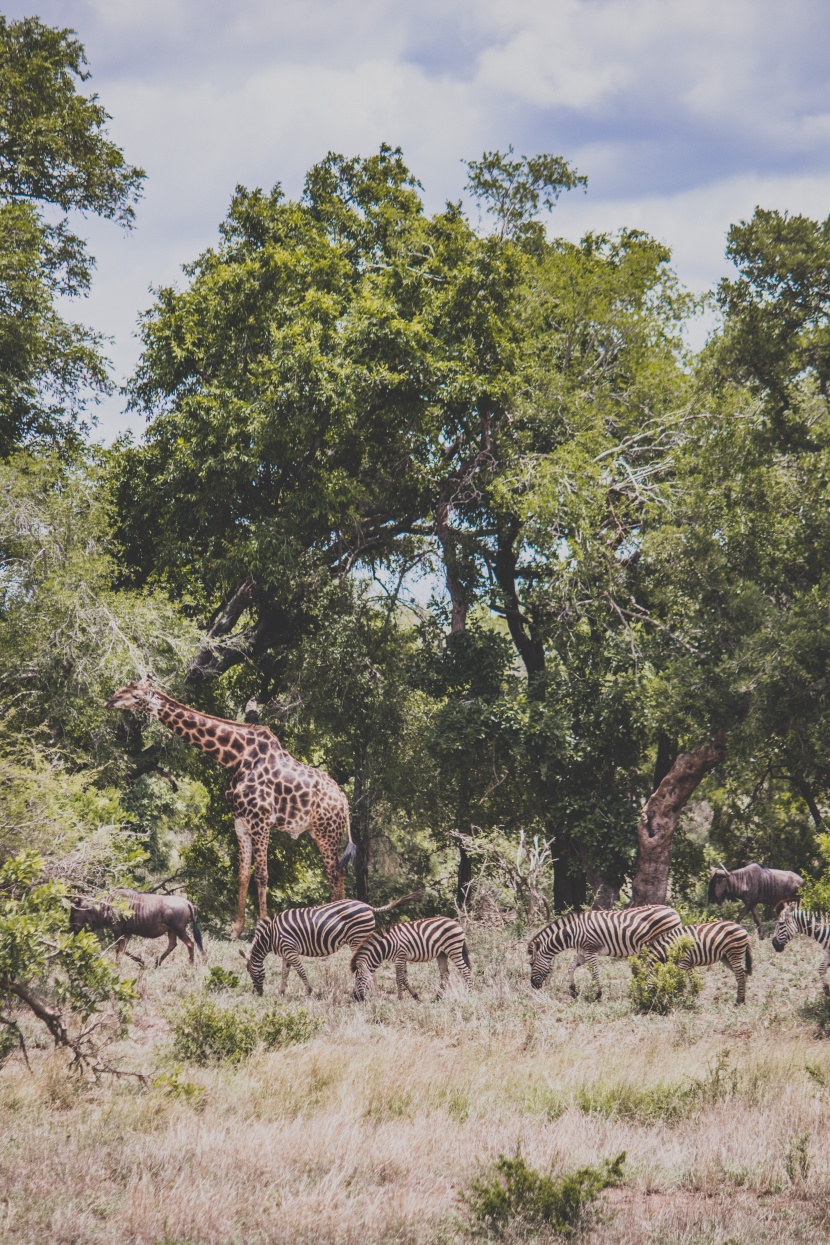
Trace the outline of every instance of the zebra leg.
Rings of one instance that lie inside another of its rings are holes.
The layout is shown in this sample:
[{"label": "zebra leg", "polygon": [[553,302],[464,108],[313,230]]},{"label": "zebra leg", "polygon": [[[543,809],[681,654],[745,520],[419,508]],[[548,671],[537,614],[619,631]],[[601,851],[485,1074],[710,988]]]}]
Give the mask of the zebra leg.
[{"label": "zebra leg", "polygon": [[283,957],[282,962],[282,967],[281,984],[279,992],[281,997],[285,995],[291,966],[287,957]]},{"label": "zebra leg", "polygon": [[291,951],[286,953],[284,963],[288,963],[290,967],[295,969],[306,989],[309,996],[315,995],[309,982],[299,955],[295,952]]},{"label": "zebra leg", "polygon": [[404,988],[407,990],[414,1000],[419,1001],[419,996],[408,983],[407,972],[407,963],[405,957],[399,957],[396,961],[396,979],[398,995],[398,999],[402,1001]]},{"label": "zebra leg", "polygon": [[468,989],[471,985],[471,969],[469,963],[464,959],[463,952],[452,956],[452,961],[466,985]]},{"label": "zebra leg", "polygon": [[[167,930],[167,951],[163,951],[156,962],[156,967],[163,963],[167,958],[171,951],[174,951],[177,944],[177,939],[175,939],[175,930]],[[190,942],[190,964],[193,964],[193,942]]]},{"label": "zebra leg", "polygon": [[569,975],[569,990],[572,997],[577,998],[579,993],[575,981],[575,970],[586,962],[587,957],[584,953],[580,951],[576,955],[570,966]]},{"label": "zebra leg", "polygon": [[447,955],[443,952],[438,954],[437,960],[439,971],[439,984],[436,996],[436,1001],[439,1001],[443,995],[449,979],[448,960]]},{"label": "zebra leg", "polygon": [[732,971],[736,979],[737,987],[736,1005],[745,1004],[746,982],[746,975],[744,963],[745,957],[745,952],[743,948],[738,951],[733,951],[724,957],[723,961]]},{"label": "zebra leg", "polygon": [[595,1001],[599,1001],[602,997],[602,992],[598,969],[598,958],[596,953],[591,953],[587,958],[593,978],[595,986]]},{"label": "zebra leg", "polygon": [[830,995],[830,987],[828,984],[826,977],[827,971],[830,966],[830,949],[819,970],[819,975],[825,995]]}]

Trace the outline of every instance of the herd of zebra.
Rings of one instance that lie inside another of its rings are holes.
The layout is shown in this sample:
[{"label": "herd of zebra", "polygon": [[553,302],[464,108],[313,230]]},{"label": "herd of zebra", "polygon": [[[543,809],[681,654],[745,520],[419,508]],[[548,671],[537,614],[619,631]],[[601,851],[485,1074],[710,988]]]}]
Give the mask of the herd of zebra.
[{"label": "herd of zebra", "polygon": [[[379,908],[354,899],[292,909],[258,921],[249,951],[240,950],[256,993],[263,994],[266,957],[271,953],[282,960],[281,996],[285,994],[291,969],[295,970],[310,996],[313,992],[302,959],[328,957],[346,946],[350,947],[355,999],[362,1002],[375,990],[375,973],[384,960],[394,963],[399,1000],[406,990],[417,999],[407,979],[407,964],[437,961],[439,972],[437,999],[444,995],[451,961],[467,987],[471,984],[471,967],[463,926],[454,918],[438,916],[400,922],[384,929],[376,929],[376,917],[423,895],[416,891]],[[665,963],[672,947],[682,938],[687,944],[677,963],[682,970],[723,962],[737,979],[737,1004],[745,1003],[747,977],[753,970],[748,932],[737,921],[719,920],[685,925],[676,910],[663,904],[615,910],[595,909],[559,917],[529,939],[530,985],[539,990],[550,975],[554,957],[563,952],[575,953],[569,971],[569,991],[576,998],[575,969],[586,964],[592,973],[597,1001],[601,996],[597,957],[628,958],[646,950],[656,963]],[[107,929],[116,934],[116,954],[121,954],[132,936],[158,937],[166,933],[170,944],[157,963],[166,957],[181,938],[193,959],[193,942],[186,933],[191,923],[197,947],[203,947],[192,904],[185,898],[121,891],[116,903],[79,900],[72,906],[70,929]],[[803,910],[795,899],[780,899],[772,946],[779,952],[799,933],[817,940],[827,953],[818,971],[825,993],[830,994],[825,975],[830,964],[830,917]],[[778,888],[793,887],[797,875],[780,873]],[[757,902],[774,897],[770,880],[766,878]],[[709,896],[722,902],[716,883],[719,871],[714,871]],[[739,897],[752,899],[757,887]]]}]

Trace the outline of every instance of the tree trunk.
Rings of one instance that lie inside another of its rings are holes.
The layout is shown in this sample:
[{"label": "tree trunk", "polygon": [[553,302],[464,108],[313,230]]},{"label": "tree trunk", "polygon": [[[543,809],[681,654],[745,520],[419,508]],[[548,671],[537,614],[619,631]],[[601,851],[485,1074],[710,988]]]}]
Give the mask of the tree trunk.
[{"label": "tree trunk", "polygon": [[806,804],[818,832],[822,833],[827,829],[810,787],[808,783],[803,779],[794,775],[790,775],[790,781],[792,786],[801,796]]},{"label": "tree trunk", "polygon": [[371,807],[371,791],[364,785],[364,762],[359,762],[356,766],[354,786],[354,795],[351,827],[353,839],[357,850],[354,864],[355,876],[355,894],[357,899],[365,903],[369,903],[369,882]]},{"label": "tree trunk", "polygon": [[462,845],[459,843],[459,858],[457,875],[456,902],[457,907],[461,909],[465,908],[468,902],[470,887],[472,879],[472,860]]},{"label": "tree trunk", "polygon": [[617,901],[620,887],[612,884],[599,869],[590,868],[587,872],[587,880],[590,888],[594,895],[592,909],[612,909]]},{"label": "tree trunk", "polygon": [[700,748],[692,753],[681,753],[645,804],[638,823],[638,859],[632,886],[632,906],[666,902],[674,833],[681,813],[692,794],[704,777],[723,761],[726,750],[725,732],[719,729],[712,744]]},{"label": "tree trunk", "polygon": [[553,891],[554,907],[556,914],[571,908],[579,912],[585,905],[587,889],[585,869],[578,847],[569,836],[557,833],[553,839],[554,870]]}]

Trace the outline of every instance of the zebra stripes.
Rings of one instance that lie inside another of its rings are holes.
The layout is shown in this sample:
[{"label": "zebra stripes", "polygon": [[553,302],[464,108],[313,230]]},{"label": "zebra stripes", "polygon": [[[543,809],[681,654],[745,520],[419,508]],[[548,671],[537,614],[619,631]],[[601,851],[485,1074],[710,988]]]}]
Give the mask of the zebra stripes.
[{"label": "zebra stripes", "polygon": [[782,951],[788,942],[794,937],[800,934],[814,939],[825,949],[827,953],[819,968],[819,974],[824,993],[830,996],[830,989],[826,977],[827,971],[830,964],[830,915],[804,910],[794,903],[789,903],[780,908],[772,940],[772,946],[778,952]]},{"label": "zebra stripes", "polygon": [[737,986],[736,1004],[745,1004],[746,978],[752,971],[752,961],[749,936],[743,927],[732,921],[715,921],[707,923],[684,925],[669,932],[648,945],[648,950],[660,963],[665,963],[670,947],[683,938],[690,938],[694,944],[678,959],[678,967],[687,971],[697,966],[707,966],[722,962],[730,968],[736,978]]},{"label": "zebra stripes", "polygon": [[351,961],[351,968],[355,976],[354,996],[357,1001],[364,1001],[367,995],[374,987],[374,975],[381,962],[388,959],[395,963],[398,999],[402,999],[405,988],[416,1001],[418,996],[407,981],[407,963],[437,960],[439,968],[439,984],[437,998],[442,996],[449,978],[448,961],[452,960],[468,987],[471,979],[470,963],[463,929],[456,920],[444,917],[431,917],[397,925],[386,931],[379,931],[368,938],[355,952]]},{"label": "zebra stripes", "polygon": [[355,948],[375,930],[375,913],[387,912],[424,893],[420,891],[404,896],[383,907],[376,908],[358,901],[346,900],[318,906],[289,909],[273,917],[259,920],[249,954],[240,949],[257,994],[263,994],[265,957],[272,952],[282,958],[282,973],[280,996],[285,994],[288,978],[292,968],[297,972],[309,995],[313,993],[300,957],[319,958],[329,956],[347,944]]},{"label": "zebra stripes", "polygon": [[675,910],[662,904],[619,910],[591,910],[578,914],[574,913],[558,919],[536,934],[528,945],[528,954],[531,960],[531,985],[537,989],[542,987],[550,974],[554,955],[571,948],[577,952],[569,971],[569,989],[574,998],[578,995],[574,974],[577,967],[587,962],[593,975],[597,1000],[601,998],[597,959],[600,954],[615,958],[626,958],[640,951],[642,947],[681,924],[681,918]]}]

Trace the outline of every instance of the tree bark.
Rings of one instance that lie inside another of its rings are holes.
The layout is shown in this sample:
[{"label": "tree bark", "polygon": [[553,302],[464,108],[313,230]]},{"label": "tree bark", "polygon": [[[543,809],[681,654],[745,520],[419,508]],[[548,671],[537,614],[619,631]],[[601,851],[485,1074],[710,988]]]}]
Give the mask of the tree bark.
[{"label": "tree bark", "polygon": [[253,601],[256,586],[254,580],[249,577],[239,585],[221,606],[207,632],[207,642],[197,654],[189,666],[185,679],[186,685],[194,685],[205,679],[216,677],[244,658],[259,635],[259,625],[235,636],[226,644],[215,643],[230,634],[244,612]]},{"label": "tree bark", "polygon": [[366,788],[364,781],[364,762],[360,760],[355,769],[354,794],[352,813],[352,835],[357,850],[354,864],[355,874],[355,894],[357,899],[365,903],[369,902],[370,831],[371,825],[371,791]]},{"label": "tree bark", "polygon": [[514,520],[500,525],[497,540],[497,550],[493,565],[495,576],[501,592],[505,617],[511,637],[525,667],[529,682],[529,691],[533,692],[532,684],[536,676],[541,675],[545,669],[545,656],[543,642],[533,635],[532,628],[522,611],[516,587],[517,569],[517,559],[515,544],[519,531],[518,521]]},{"label": "tree bark", "polygon": [[449,481],[442,487],[436,511],[436,533],[442,549],[442,558],[445,570],[445,582],[451,601],[451,618],[450,633],[455,634],[465,630],[469,604],[469,593],[462,581],[457,553],[457,534],[451,527],[449,521],[450,508],[449,499],[450,494]]},{"label": "tree bark", "polygon": [[704,777],[723,761],[726,751],[725,731],[719,729],[711,745],[704,746],[691,753],[681,753],[645,804],[638,823],[638,858],[632,886],[631,906],[666,902],[674,833],[681,813],[692,794]]},{"label": "tree bark", "polygon": [[578,846],[569,836],[557,833],[553,839],[554,871],[553,891],[554,907],[557,913],[570,909],[581,911],[585,904],[587,891],[587,883],[584,865]]},{"label": "tree bark", "polygon": [[820,811],[817,805],[811,789],[808,783],[803,779],[794,775],[790,775],[790,782],[793,787],[801,796],[806,804],[818,832],[824,832],[826,827]]},{"label": "tree bark", "polygon": [[612,909],[619,896],[619,887],[612,884],[604,875],[601,870],[592,868],[587,871],[587,881],[594,894],[592,909]]}]

